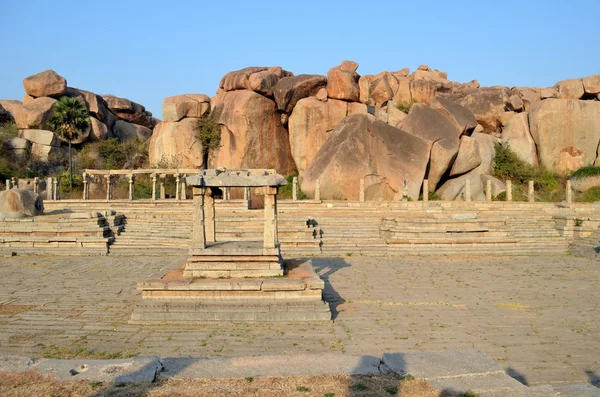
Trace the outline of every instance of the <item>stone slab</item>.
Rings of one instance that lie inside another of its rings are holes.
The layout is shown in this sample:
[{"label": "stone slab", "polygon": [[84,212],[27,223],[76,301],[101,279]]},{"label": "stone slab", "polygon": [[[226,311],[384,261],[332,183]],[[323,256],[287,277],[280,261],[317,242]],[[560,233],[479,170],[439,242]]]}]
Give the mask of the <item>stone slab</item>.
[{"label": "stone slab", "polygon": [[[488,391],[478,393],[478,397],[508,397],[506,396],[515,397],[558,397],[559,395],[551,386],[547,385],[541,386],[527,387],[520,389],[512,389],[508,394],[506,390]],[[571,397],[577,397],[575,396],[568,396]]]},{"label": "stone slab", "polygon": [[135,357],[130,359],[114,360],[57,360],[55,359],[41,360],[34,368],[44,375],[51,375],[60,380],[83,380],[122,383],[139,382],[153,382],[157,373],[161,371],[162,365],[159,357],[150,356],[148,357]]},{"label": "stone slab", "polygon": [[552,385],[553,389],[558,392],[560,396],[579,397],[600,397],[600,388],[596,387],[589,383],[579,383],[575,384]]},{"label": "stone slab", "polygon": [[10,355],[0,355],[0,372],[24,372],[29,370],[33,368],[37,362],[35,358],[30,357],[26,356]]},{"label": "stone slab", "polygon": [[332,374],[363,375],[379,375],[380,358],[372,356],[355,356],[325,353],[317,355],[305,354],[283,355],[271,355],[251,357],[205,359],[201,358],[163,358],[164,372],[160,375],[168,378],[181,379],[216,378],[236,378],[270,376],[294,376]]},{"label": "stone slab", "polygon": [[491,374],[493,375],[473,376],[465,376],[450,378],[446,378],[429,381],[428,384],[435,388],[448,392],[448,393],[461,395],[465,393],[469,390],[478,394],[485,391],[499,391],[504,390],[507,395],[511,395],[508,391],[512,392],[513,390],[526,388],[527,387],[515,379],[505,374]]},{"label": "stone slab", "polygon": [[428,380],[432,380],[470,375],[479,375],[504,374],[502,367],[495,361],[485,353],[475,350],[453,350],[449,351],[438,351],[406,353],[384,353],[383,358],[383,363],[387,365],[392,371],[402,375],[409,374],[417,378]]}]

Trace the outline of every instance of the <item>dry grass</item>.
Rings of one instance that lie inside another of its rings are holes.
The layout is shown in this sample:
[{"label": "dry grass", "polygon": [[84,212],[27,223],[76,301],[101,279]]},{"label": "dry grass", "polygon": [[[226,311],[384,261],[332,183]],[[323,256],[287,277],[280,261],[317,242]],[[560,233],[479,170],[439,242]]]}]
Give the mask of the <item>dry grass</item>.
[{"label": "dry grass", "polygon": [[45,377],[34,371],[23,373],[0,373],[0,395],[4,397],[39,396],[72,397],[139,397],[143,396],[152,397],[252,396],[271,397],[293,396],[350,397],[400,396],[405,397],[441,397],[445,395],[420,380],[401,381],[399,377],[392,375],[370,376],[355,376],[329,375],[317,376],[229,379],[175,380],[160,380],[156,383],[120,384],[103,384],[98,382],[76,381],[57,381],[49,377]]},{"label": "dry grass", "polygon": [[11,316],[23,313],[24,312],[34,309],[37,306],[29,305],[17,305],[7,304],[5,305],[0,305],[0,315],[4,315]]}]

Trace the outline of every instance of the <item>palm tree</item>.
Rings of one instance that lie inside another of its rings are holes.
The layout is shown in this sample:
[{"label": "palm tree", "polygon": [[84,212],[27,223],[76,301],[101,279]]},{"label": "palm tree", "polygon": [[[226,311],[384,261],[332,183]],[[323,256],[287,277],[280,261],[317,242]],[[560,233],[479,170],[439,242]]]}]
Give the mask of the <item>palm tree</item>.
[{"label": "palm tree", "polygon": [[53,115],[48,119],[48,123],[59,137],[64,140],[68,141],[69,147],[69,163],[70,187],[73,188],[72,149],[71,144],[74,139],[78,138],[79,134],[86,130],[89,126],[89,113],[84,103],[77,98],[63,96],[57,101]]}]

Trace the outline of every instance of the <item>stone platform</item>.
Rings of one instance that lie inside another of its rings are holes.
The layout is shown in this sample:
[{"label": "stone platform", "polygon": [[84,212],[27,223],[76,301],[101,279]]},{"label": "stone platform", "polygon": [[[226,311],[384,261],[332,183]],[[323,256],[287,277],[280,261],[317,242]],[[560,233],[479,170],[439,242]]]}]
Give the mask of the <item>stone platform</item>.
[{"label": "stone platform", "polygon": [[[331,315],[328,304],[322,300],[324,282],[314,271],[310,260],[284,261],[281,276],[269,277],[241,277],[217,278],[187,277],[189,261],[180,268],[168,273],[158,281],[137,284],[137,289],[142,291],[142,302],[136,306],[130,320],[131,324],[190,324],[212,322],[283,322],[306,321],[330,321]],[[241,250],[244,258],[249,257],[247,250]],[[244,271],[233,269],[234,273]],[[223,256],[228,258],[231,254]]]},{"label": "stone platform", "polygon": [[219,242],[207,243],[204,249],[189,249],[191,256],[188,260],[183,271],[183,277],[206,277],[210,278],[233,277],[280,277],[284,275],[279,248],[264,248],[262,242],[254,241],[244,242]]}]

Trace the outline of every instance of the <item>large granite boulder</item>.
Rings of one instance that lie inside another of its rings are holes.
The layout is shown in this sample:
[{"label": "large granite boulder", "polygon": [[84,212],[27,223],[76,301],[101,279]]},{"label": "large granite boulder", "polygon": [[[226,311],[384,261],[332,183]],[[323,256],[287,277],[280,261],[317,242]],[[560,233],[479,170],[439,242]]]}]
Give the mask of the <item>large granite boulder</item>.
[{"label": "large granite boulder", "polygon": [[298,172],[302,175],[304,171],[310,164],[315,155],[327,139],[332,130],[345,118],[348,113],[348,107],[346,102],[330,99],[326,102],[321,101],[314,97],[309,97],[300,100],[296,105],[288,121],[288,125],[291,153],[297,168]]},{"label": "large granite boulder", "polygon": [[472,111],[479,124],[483,126],[484,132],[491,133],[499,133],[502,125],[501,119],[504,112],[506,104],[510,95],[510,90],[505,87],[489,87],[473,90],[467,90],[448,95],[448,99],[452,100]]},{"label": "large granite boulder", "polygon": [[65,78],[61,76],[52,70],[47,70],[37,74],[26,77],[23,82],[26,94],[35,98],[42,97],[59,97],[66,93],[67,83]]},{"label": "large granite boulder", "polygon": [[246,89],[250,89],[249,79],[252,74],[265,71],[269,68],[266,67],[248,67],[243,69],[235,71],[230,72],[224,75],[219,84],[219,87],[222,88],[226,91],[239,90]]},{"label": "large granite boulder", "polygon": [[223,92],[213,98],[213,108],[218,122],[221,126],[221,146],[212,161],[214,167],[241,168],[274,168],[280,174],[289,175],[296,169],[290,150],[289,136],[281,121],[281,117],[274,101],[253,91],[243,90]]},{"label": "large granite boulder", "polygon": [[300,99],[316,94],[319,90],[321,88],[325,87],[327,83],[327,77],[320,75],[297,75],[299,76],[285,77],[279,80],[273,88],[274,99],[277,105],[277,109],[286,113],[291,113],[292,109]]},{"label": "large granite boulder", "polygon": [[43,201],[39,195],[28,189],[13,189],[0,192],[0,217],[5,217],[18,218],[28,216],[33,216],[42,215],[44,210]]},{"label": "large granite boulder", "polygon": [[431,101],[431,107],[444,115],[449,120],[460,130],[462,134],[470,135],[474,130],[477,125],[477,121],[472,111],[444,97],[438,96]]},{"label": "large granite boulder", "polygon": [[92,92],[76,88],[68,87],[65,96],[80,98],[88,109],[90,115],[96,118],[106,124],[111,124],[107,126],[111,129],[117,118],[109,109],[108,103],[104,99],[103,97]]},{"label": "large granite boulder", "polygon": [[9,153],[9,158],[14,158],[23,160],[27,159],[31,152],[32,143],[24,138],[18,137],[13,137],[6,142],[6,148]]},{"label": "large granite boulder", "polygon": [[449,176],[454,177],[468,172],[476,168],[481,164],[482,160],[477,139],[466,135],[460,138],[460,144],[458,152],[451,169]]},{"label": "large granite boulder", "polygon": [[203,94],[185,94],[165,98],[162,105],[163,121],[179,121],[182,119],[187,117],[196,118],[202,117],[210,111],[210,97]]},{"label": "large granite boulder", "polygon": [[523,161],[531,165],[537,165],[538,163],[536,146],[529,129],[529,116],[528,112],[522,112],[513,116],[502,130],[502,139],[504,143],[509,145],[512,151]]},{"label": "large granite boulder", "polygon": [[0,101],[0,106],[3,106],[10,114],[18,128],[22,129],[35,128],[48,129],[49,127],[47,121],[53,112],[56,100],[48,97],[39,98],[33,99],[25,105],[19,101],[11,100],[4,100]]},{"label": "large granite boulder", "polygon": [[338,125],[318,152],[305,173],[302,182],[302,190],[310,196],[314,195],[316,180],[320,180],[321,199],[342,199],[357,200],[359,196],[360,179],[365,178],[365,193],[366,199],[380,198],[394,200],[401,199],[404,182],[406,177],[409,196],[414,200],[418,198],[428,161],[431,146],[429,142],[378,120],[371,121],[369,115],[355,114],[347,117]]},{"label": "large granite boulder", "polygon": [[412,100],[419,103],[430,104],[433,99],[438,95],[438,91],[440,84],[430,80],[422,80],[414,80],[410,81],[410,89]]},{"label": "large granite boulder", "polygon": [[359,65],[355,62],[351,61],[345,61],[339,65],[329,70],[327,76],[327,88],[328,96],[331,98],[357,102],[359,99],[359,90],[358,81],[360,76],[356,72]]},{"label": "large granite boulder", "polygon": [[186,118],[177,122],[171,122],[163,121],[156,126],[149,141],[149,148],[148,153],[150,166],[157,166],[160,162],[164,163],[182,168],[199,168],[203,166],[202,144],[196,137],[196,127],[198,120],[197,118]]},{"label": "large granite boulder", "polygon": [[102,97],[106,102],[110,110],[118,117],[131,123],[140,125],[150,129],[154,128],[158,121],[152,116],[151,112],[146,111],[145,107],[137,103],[125,98],[122,98],[111,95],[107,95]]},{"label": "large granite boulder", "polygon": [[569,99],[547,99],[535,105],[529,113],[529,123],[531,134],[537,148],[540,163],[549,169],[561,172],[566,172],[577,169],[584,165],[593,164],[596,159],[600,138],[600,103],[596,101],[584,101]]},{"label": "large granite boulder", "polygon": [[373,76],[368,85],[369,89],[369,99],[372,99],[375,105],[379,107],[394,97],[395,89],[397,90],[398,86],[398,81],[391,73],[387,72],[383,72],[379,74],[374,76]]},{"label": "large granite boulder", "polygon": [[511,95],[508,99],[506,104],[509,111],[523,111],[521,110],[529,111],[533,105],[541,100],[542,98],[541,94],[542,90],[538,88],[520,87],[515,87],[510,90]]},{"label": "large granite boulder", "polygon": [[109,138],[109,131],[111,131],[108,126],[99,120],[94,117],[90,117],[89,138],[92,141],[101,141],[105,140]]},{"label": "large granite boulder", "polygon": [[558,91],[558,97],[561,99],[578,99],[582,98],[585,92],[583,83],[581,79],[568,79],[556,83],[555,87]]},{"label": "large granite boulder", "polygon": [[50,155],[64,154],[64,150],[61,146],[61,141],[53,131],[34,129],[27,129],[19,131],[19,136],[27,141],[31,142],[31,154],[34,159],[41,161],[48,161]]},{"label": "large granite boulder", "polygon": [[278,68],[277,70],[270,68],[270,69],[263,71],[258,72],[251,74],[248,80],[249,85],[249,89],[266,96],[273,97],[273,89],[281,77],[281,73],[278,73],[281,68]]},{"label": "large granite boulder", "polygon": [[123,120],[117,120],[112,130],[113,134],[112,135],[122,141],[132,139],[138,138],[142,142],[147,141],[152,135],[152,130],[142,125],[133,124]]},{"label": "large granite boulder", "polygon": [[589,76],[585,78],[582,79],[582,83],[583,83],[585,94],[590,95],[596,95],[600,94],[600,74],[596,74],[598,75]]},{"label": "large granite boulder", "polygon": [[454,161],[459,149],[459,138],[463,132],[457,126],[439,112],[424,104],[416,103],[411,108],[406,119],[402,120],[401,129],[428,142],[432,146],[430,158],[429,172],[427,176],[429,183],[430,191],[435,191],[438,183]]}]

